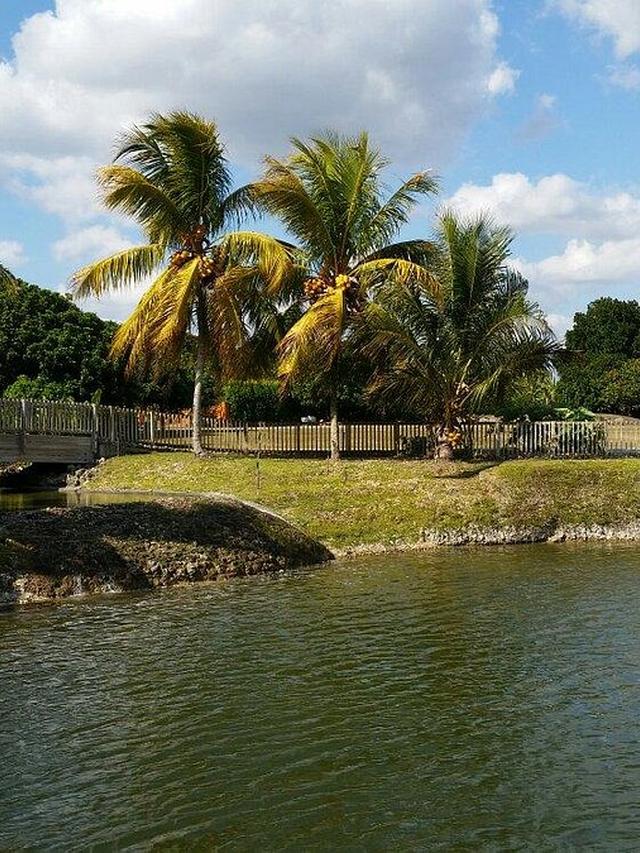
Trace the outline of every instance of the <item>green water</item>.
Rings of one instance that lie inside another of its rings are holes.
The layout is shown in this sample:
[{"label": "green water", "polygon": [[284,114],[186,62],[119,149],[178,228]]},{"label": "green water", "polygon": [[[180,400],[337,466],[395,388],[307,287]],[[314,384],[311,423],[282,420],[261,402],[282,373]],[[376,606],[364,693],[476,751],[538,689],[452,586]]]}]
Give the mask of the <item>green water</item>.
[{"label": "green water", "polygon": [[640,552],[634,547],[545,545],[374,558],[270,578],[10,610],[0,615],[0,847],[57,850],[165,849],[186,850],[638,850],[640,832]]}]

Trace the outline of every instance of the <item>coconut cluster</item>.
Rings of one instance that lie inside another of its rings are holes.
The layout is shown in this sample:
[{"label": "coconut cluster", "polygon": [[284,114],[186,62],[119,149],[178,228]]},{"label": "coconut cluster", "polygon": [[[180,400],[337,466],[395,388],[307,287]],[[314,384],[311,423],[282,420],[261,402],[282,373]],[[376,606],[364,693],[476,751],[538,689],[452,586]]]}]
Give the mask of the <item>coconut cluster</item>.
[{"label": "coconut cluster", "polygon": [[191,260],[195,257],[195,253],[187,249],[183,249],[174,253],[171,257],[171,265],[176,268],[179,268]]},{"label": "coconut cluster", "polygon": [[205,282],[205,283],[214,280],[216,273],[216,267],[215,263],[211,258],[205,257],[201,257],[199,263],[199,269],[201,277]]},{"label": "coconut cluster", "polygon": [[311,301],[315,301],[327,293],[333,290],[355,291],[358,282],[353,278],[345,274],[340,274],[332,278],[315,277],[307,279],[304,284],[304,295]]},{"label": "coconut cluster", "polygon": [[183,248],[175,252],[171,257],[171,265],[177,268],[182,266],[196,257],[201,256],[205,245],[205,239],[207,231],[205,225],[198,225],[192,232],[185,234],[181,237]]}]

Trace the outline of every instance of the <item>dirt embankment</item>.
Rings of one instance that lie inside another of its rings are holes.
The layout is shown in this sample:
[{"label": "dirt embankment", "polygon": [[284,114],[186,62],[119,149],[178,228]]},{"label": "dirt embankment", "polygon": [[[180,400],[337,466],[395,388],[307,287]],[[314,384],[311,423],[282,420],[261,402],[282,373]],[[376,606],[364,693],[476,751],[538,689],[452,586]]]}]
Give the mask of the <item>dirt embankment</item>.
[{"label": "dirt embankment", "polygon": [[50,600],[78,594],[158,588],[180,583],[273,572],[323,562],[333,558],[328,549],[276,515],[239,501],[213,498],[181,498],[157,499],[132,503],[0,513],[0,604]]}]

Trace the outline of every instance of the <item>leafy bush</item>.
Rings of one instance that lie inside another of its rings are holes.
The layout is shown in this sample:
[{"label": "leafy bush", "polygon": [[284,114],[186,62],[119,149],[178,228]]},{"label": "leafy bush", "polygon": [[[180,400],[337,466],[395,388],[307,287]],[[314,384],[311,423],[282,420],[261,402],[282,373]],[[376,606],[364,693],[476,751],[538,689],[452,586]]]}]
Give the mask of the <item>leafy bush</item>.
[{"label": "leafy bush", "polygon": [[79,385],[74,381],[62,382],[48,381],[40,376],[34,379],[21,375],[3,391],[3,397],[9,399],[55,400],[76,400]]},{"label": "leafy bush", "polygon": [[223,398],[229,405],[231,419],[252,422],[271,422],[281,420],[286,409],[279,395],[278,384],[276,380],[231,380],[224,385],[222,394]]}]

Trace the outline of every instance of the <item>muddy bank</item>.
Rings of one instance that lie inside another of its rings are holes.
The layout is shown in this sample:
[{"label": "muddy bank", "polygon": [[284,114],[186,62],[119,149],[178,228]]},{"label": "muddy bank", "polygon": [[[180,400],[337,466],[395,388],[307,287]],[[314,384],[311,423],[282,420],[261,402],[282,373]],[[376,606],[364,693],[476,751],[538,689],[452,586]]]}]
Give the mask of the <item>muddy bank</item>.
[{"label": "muddy bank", "polygon": [[43,601],[81,594],[158,588],[180,583],[273,572],[326,561],[333,558],[330,551],[282,519],[256,507],[226,498],[165,498],[132,503],[9,512],[0,512],[0,604]]}]

